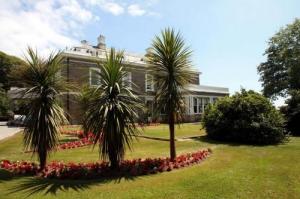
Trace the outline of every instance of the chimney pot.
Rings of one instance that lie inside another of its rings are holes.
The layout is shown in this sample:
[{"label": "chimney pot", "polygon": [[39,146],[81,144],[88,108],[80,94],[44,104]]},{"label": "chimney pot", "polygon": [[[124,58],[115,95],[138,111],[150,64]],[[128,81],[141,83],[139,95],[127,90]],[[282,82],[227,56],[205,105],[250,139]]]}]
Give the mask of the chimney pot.
[{"label": "chimney pot", "polygon": [[106,49],[105,36],[101,35],[99,35],[98,39],[97,37],[98,42],[97,47],[101,49]]}]

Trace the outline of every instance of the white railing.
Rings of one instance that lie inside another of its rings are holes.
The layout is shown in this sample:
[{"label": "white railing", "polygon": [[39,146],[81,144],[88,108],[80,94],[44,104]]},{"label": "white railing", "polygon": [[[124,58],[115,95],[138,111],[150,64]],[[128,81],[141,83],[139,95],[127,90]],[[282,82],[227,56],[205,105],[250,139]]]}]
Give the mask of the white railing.
[{"label": "white railing", "polygon": [[[71,50],[66,50],[62,51],[67,54],[79,55],[83,56],[92,57],[105,58],[106,56],[105,52],[103,51],[94,51],[86,52]],[[125,53],[124,56],[124,61],[127,62],[134,63],[145,64],[147,63],[143,60],[143,56],[138,56],[133,54]],[[97,52],[99,53],[96,53]]]}]

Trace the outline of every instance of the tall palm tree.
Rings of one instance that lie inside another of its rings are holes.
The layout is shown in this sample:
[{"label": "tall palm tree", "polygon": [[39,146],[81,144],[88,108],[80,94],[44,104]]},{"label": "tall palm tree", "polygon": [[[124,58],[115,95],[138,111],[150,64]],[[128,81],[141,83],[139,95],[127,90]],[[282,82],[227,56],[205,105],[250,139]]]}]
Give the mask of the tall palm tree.
[{"label": "tall palm tree", "polygon": [[60,71],[63,65],[63,59],[60,53],[55,54],[53,53],[46,59],[39,57],[37,52],[30,48],[28,48],[28,55],[26,58],[26,63],[22,69],[18,71],[15,76],[26,88],[22,93],[28,100],[28,112],[25,119],[24,138],[24,143],[26,148],[38,154],[38,158],[40,162],[40,170],[44,170],[49,152],[55,148],[58,141],[59,130],[61,125],[67,123],[67,121],[63,110],[59,102],[58,97],[61,93],[61,92],[66,90],[66,83],[60,75]]},{"label": "tall palm tree", "polygon": [[161,32],[161,37],[157,36],[153,39],[151,47],[149,48],[146,56],[149,64],[150,64],[150,73],[152,73],[156,90],[155,103],[157,114],[164,112],[168,119],[170,135],[170,158],[173,162],[176,157],[175,140],[175,123],[180,123],[180,119],[183,115],[185,111],[183,94],[185,91],[187,85],[192,77],[190,68],[191,66],[191,52],[188,47],[186,47],[183,39],[179,33],[175,33],[174,29],[167,28]]},{"label": "tall palm tree", "polygon": [[133,136],[137,134],[138,132],[135,122],[137,118],[137,111],[142,107],[139,99],[132,91],[130,86],[131,82],[126,81],[127,72],[124,71],[122,66],[123,56],[123,52],[117,52],[112,48],[110,52],[106,54],[106,60],[104,64],[99,63],[100,72],[96,73],[99,78],[99,84],[95,88],[91,88],[91,91],[89,103],[86,103],[86,111],[84,124],[85,124],[86,131],[94,132],[95,136],[94,144],[99,143],[99,152],[103,159],[109,159],[111,168],[113,169],[117,169],[121,160],[124,158],[126,144],[130,148],[132,142]]}]

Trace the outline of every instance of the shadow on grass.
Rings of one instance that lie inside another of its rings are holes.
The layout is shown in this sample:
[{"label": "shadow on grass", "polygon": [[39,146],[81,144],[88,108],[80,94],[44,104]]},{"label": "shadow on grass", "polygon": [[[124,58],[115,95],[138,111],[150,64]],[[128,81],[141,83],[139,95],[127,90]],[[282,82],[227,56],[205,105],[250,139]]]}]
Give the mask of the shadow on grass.
[{"label": "shadow on grass", "polygon": [[190,138],[195,141],[205,142],[211,144],[220,144],[234,146],[239,146],[244,144],[242,144],[233,142],[229,142],[223,141],[214,140],[210,138],[206,135],[203,135],[201,136]]},{"label": "shadow on grass", "polygon": [[70,142],[79,141],[79,139],[77,138],[67,138],[59,140],[59,143],[62,144]]},{"label": "shadow on grass", "polygon": [[24,176],[16,175],[12,174],[12,173],[3,169],[0,169],[0,183],[7,181],[13,180],[16,179],[23,177]]},{"label": "shadow on grass", "polygon": [[248,146],[257,147],[274,146],[278,146],[286,143],[286,141],[282,142],[283,143],[273,144],[259,144],[243,143],[235,142],[225,141],[215,140],[210,138],[206,135],[204,135],[200,136],[191,138],[192,140],[201,142],[205,142],[211,144],[219,144],[231,146]]},{"label": "shadow on grass", "polygon": [[128,180],[133,180],[137,177],[128,176],[125,176],[121,177],[117,177],[105,178],[89,180],[68,180],[50,179],[46,179],[35,177],[33,177],[27,178],[23,180],[16,186],[8,190],[7,196],[8,195],[10,195],[20,193],[26,198],[32,196],[36,194],[48,195],[48,194],[56,196],[58,192],[58,191],[63,192],[69,191],[74,190],[72,191],[80,192],[89,189],[92,185],[96,185],[108,183],[112,182],[115,183],[119,183],[123,179],[130,181]]}]

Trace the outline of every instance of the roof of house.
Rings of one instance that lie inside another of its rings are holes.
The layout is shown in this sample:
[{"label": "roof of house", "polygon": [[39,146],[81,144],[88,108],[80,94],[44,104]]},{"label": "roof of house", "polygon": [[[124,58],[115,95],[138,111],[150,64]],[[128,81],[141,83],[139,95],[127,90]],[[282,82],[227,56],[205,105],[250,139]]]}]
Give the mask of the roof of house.
[{"label": "roof of house", "polygon": [[217,87],[213,86],[199,85],[191,84],[188,86],[188,90],[191,91],[195,92],[212,93],[225,94],[229,94],[229,89],[224,87]]},{"label": "roof of house", "polygon": [[[84,59],[84,58],[100,60],[105,60],[106,58],[106,53],[110,51],[110,48],[106,48],[105,43],[102,43],[103,47],[96,46],[91,45],[85,40],[83,40],[79,46],[75,46],[70,48],[66,48],[63,52],[63,55],[68,56],[76,57]],[[124,63],[127,64],[138,65],[143,67],[147,67],[146,59],[144,54],[127,52],[128,51],[124,51]],[[192,66],[191,70],[196,73],[201,74],[201,73],[197,68],[193,67]]]}]

